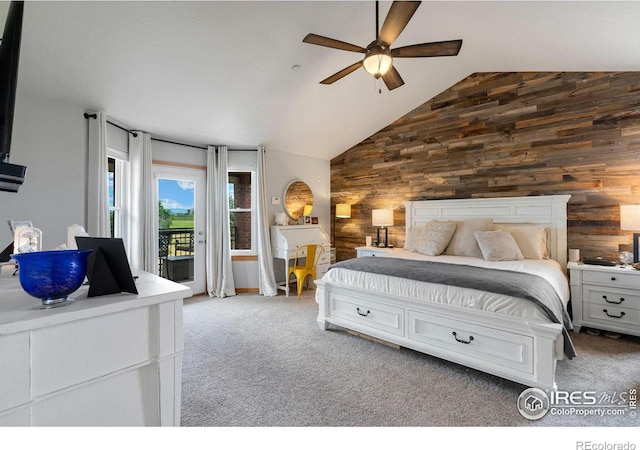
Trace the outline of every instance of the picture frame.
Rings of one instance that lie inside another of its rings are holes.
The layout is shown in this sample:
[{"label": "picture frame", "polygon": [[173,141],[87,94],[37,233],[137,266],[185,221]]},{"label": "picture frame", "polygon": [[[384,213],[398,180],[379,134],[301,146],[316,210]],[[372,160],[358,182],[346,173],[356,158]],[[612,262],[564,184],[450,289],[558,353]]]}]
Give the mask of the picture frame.
[{"label": "picture frame", "polygon": [[311,217],[311,223],[314,224],[318,224],[318,217]]},{"label": "picture frame", "polygon": [[309,216],[304,216],[304,223],[306,224],[310,224],[311,222],[311,217]]}]

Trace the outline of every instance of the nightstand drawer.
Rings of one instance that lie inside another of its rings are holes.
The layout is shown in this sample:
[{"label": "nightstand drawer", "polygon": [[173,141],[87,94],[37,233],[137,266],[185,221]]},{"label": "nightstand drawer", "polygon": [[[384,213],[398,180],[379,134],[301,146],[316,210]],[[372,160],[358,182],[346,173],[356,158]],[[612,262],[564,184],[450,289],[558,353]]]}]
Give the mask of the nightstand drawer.
[{"label": "nightstand drawer", "polygon": [[640,310],[640,292],[635,290],[611,289],[599,286],[587,285],[583,285],[583,302],[607,306],[615,306],[633,309]]},{"label": "nightstand drawer", "polygon": [[582,283],[591,283],[602,284],[610,286],[614,286],[627,287],[636,289],[640,289],[640,277],[631,274],[619,273],[608,271],[596,271],[584,270],[582,273]]},{"label": "nightstand drawer", "polygon": [[373,247],[357,247],[356,249],[358,258],[363,257],[371,257],[382,256],[393,253],[393,248]]},{"label": "nightstand drawer", "polygon": [[616,306],[605,306],[597,304],[592,304],[586,303],[584,306],[584,320],[593,323],[600,323],[605,327],[610,324],[616,324],[621,326],[625,325],[640,326],[640,310],[624,308]]},{"label": "nightstand drawer", "polygon": [[380,256],[385,254],[385,252],[381,252],[376,250],[362,250],[358,252],[358,257],[371,257]]}]

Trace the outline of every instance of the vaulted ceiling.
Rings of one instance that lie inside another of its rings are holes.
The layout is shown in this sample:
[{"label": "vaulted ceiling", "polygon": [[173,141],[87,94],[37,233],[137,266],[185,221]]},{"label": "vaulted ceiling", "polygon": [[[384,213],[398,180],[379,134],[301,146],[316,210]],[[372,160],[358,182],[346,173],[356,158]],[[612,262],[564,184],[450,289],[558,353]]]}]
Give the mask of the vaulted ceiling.
[{"label": "vaulted ceiling", "polygon": [[[320,85],[319,81],[357,61],[362,55],[302,43],[303,37],[310,32],[366,47],[375,37],[375,1],[217,1],[65,2],[50,1],[25,3],[18,90],[103,112],[126,125],[152,133],[156,137],[197,144],[224,144],[237,147],[263,145],[273,149],[324,159],[333,158],[472,73],[490,71],[640,71],[640,2],[472,1],[424,1],[394,46],[463,38],[462,49],[457,57],[397,59],[394,64],[407,84],[391,92],[361,69],[330,86]],[[380,18],[384,18],[392,2],[380,2]]]}]

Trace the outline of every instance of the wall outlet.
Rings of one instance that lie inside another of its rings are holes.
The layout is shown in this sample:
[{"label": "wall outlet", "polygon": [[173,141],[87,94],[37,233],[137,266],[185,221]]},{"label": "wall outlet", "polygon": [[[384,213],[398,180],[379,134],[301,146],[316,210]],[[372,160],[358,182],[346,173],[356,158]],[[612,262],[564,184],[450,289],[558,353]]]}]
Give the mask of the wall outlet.
[{"label": "wall outlet", "polygon": [[280,197],[272,196],[271,199],[271,204],[274,205],[279,205],[280,203]]}]

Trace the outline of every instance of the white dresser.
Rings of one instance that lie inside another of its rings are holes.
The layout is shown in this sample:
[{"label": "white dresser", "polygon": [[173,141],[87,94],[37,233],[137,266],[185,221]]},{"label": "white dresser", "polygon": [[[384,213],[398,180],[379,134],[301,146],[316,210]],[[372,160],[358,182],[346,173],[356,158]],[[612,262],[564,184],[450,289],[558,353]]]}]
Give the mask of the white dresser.
[{"label": "white dresser", "polygon": [[0,426],[180,426],[182,351],[182,299],[192,295],[189,288],[141,271],[136,282],[139,294],[124,294],[87,298],[87,286],[82,287],[69,297],[75,302],[57,308],[41,309],[41,301],[26,294],[15,277],[5,270],[0,279]]},{"label": "white dresser", "polygon": [[272,256],[276,259],[284,260],[284,272],[285,280],[278,280],[278,288],[285,290],[287,297],[289,294],[289,285],[286,279],[289,269],[290,260],[294,258],[297,247],[308,244],[318,244],[323,247],[323,251],[316,267],[316,273],[318,278],[322,278],[327,271],[331,261],[330,241],[328,236],[319,225],[292,225],[288,226],[271,226],[271,238]]}]

